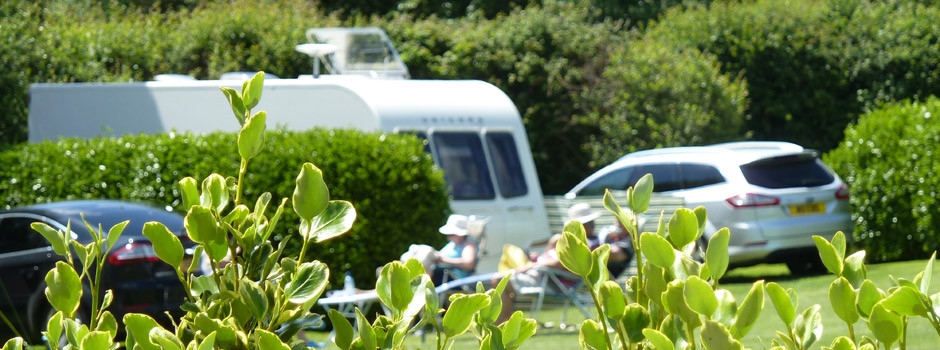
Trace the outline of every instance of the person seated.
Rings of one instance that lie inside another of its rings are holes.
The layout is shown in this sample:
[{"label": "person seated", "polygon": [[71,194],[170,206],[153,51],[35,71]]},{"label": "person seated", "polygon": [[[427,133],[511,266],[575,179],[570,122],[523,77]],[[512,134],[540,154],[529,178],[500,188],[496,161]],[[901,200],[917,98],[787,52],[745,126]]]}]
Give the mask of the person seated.
[{"label": "person seated", "polygon": [[431,273],[432,280],[435,285],[439,285],[444,282],[444,274],[450,273],[448,280],[458,279],[470,276],[475,269],[477,261],[477,247],[475,243],[468,238],[468,228],[469,218],[463,215],[455,214],[449,216],[446,224],[439,229],[440,233],[445,235],[450,242],[434,254],[432,260],[434,264]]},{"label": "person seated", "polygon": [[615,224],[604,228],[599,234],[602,242],[610,245],[610,253],[607,266],[609,272],[613,278],[617,278],[629,265],[635,253],[632,241],[627,231],[618,219]]}]

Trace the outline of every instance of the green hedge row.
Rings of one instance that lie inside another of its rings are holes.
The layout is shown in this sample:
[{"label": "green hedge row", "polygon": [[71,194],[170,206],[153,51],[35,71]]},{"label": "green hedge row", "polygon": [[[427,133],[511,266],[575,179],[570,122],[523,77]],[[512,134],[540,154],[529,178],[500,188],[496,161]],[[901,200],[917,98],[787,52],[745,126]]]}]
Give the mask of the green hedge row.
[{"label": "green hedge row", "polygon": [[[449,207],[443,173],[434,169],[432,160],[423,150],[421,143],[413,137],[393,134],[370,134],[349,130],[312,130],[308,132],[271,131],[266,135],[266,149],[250,163],[244,194],[252,204],[262,190],[271,191],[275,198],[289,198],[293,192],[295,177],[303,162],[312,162],[322,169],[332,198],[352,201],[359,216],[351,232],[337,239],[309,247],[315,257],[330,266],[334,282],[342,281],[343,271],[350,270],[363,287],[375,281],[375,268],[399,257],[412,242],[441,246],[445,241],[436,229],[444,223]],[[10,207],[57,200],[99,198],[135,200],[166,204],[178,208],[182,205],[176,181],[186,176],[193,176],[199,181],[214,172],[227,176],[237,176],[238,162],[234,134],[215,133],[202,136],[190,134],[146,135],[86,140],[68,139],[18,147],[0,154],[0,206]],[[299,249],[297,230],[299,219],[291,210],[286,210],[280,225],[279,237],[294,235],[289,242],[290,249]]]},{"label": "green hedge row", "polygon": [[846,129],[846,138],[838,147],[825,155],[823,159],[850,184],[853,216],[855,223],[855,246],[866,251],[870,262],[925,258],[940,248],[940,203],[938,199],[940,187],[940,154],[937,147],[940,143],[940,99],[932,97],[923,103],[904,102],[893,104],[861,116],[857,124]]}]

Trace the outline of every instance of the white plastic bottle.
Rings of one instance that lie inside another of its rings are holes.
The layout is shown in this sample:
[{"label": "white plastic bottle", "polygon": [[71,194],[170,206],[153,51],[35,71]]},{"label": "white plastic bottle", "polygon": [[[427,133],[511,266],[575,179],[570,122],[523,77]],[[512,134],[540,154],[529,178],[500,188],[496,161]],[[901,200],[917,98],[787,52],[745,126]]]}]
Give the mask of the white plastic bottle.
[{"label": "white plastic bottle", "polygon": [[343,286],[344,294],[350,295],[355,294],[355,284],[354,279],[350,272],[346,270]]}]

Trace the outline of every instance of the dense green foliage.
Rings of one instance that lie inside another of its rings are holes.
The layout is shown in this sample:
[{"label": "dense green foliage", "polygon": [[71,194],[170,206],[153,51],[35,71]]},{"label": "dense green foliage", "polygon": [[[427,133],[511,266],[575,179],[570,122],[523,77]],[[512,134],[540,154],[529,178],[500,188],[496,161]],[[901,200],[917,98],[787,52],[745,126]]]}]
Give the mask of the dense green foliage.
[{"label": "dense green foliage", "polygon": [[922,103],[902,102],[861,116],[858,123],[847,128],[845,141],[823,158],[851,187],[851,202],[855,224],[855,245],[868,251],[869,258],[874,262],[927,257],[940,246],[937,228],[940,224],[937,213],[940,182],[936,174],[940,173],[940,158],[936,145],[940,144],[940,99],[933,97]]},{"label": "dense green foliage", "polygon": [[[270,191],[277,198],[290,197],[295,186],[295,173],[304,162],[314,162],[323,170],[333,197],[352,200],[359,215],[353,229],[345,236],[310,247],[308,254],[333,268],[332,275],[339,282],[345,270],[352,271],[363,287],[375,281],[375,268],[395,259],[413,243],[423,242],[435,246],[443,246],[443,239],[436,229],[443,223],[449,209],[443,176],[432,168],[432,159],[423,152],[419,142],[412,137],[388,134],[370,134],[346,130],[314,130],[307,132],[268,132],[263,160],[250,163],[245,198],[256,198],[264,191]],[[188,134],[131,136],[113,139],[76,140],[70,139],[17,147],[0,155],[0,201],[7,207],[67,199],[100,198],[138,200],[183,207],[177,181],[191,175],[199,181],[214,172],[235,176],[239,166],[238,158],[220,155],[235,155],[235,135],[216,133],[203,136]],[[284,213],[281,236],[296,234],[297,216],[292,211]],[[299,239],[291,242],[299,250]]]}]

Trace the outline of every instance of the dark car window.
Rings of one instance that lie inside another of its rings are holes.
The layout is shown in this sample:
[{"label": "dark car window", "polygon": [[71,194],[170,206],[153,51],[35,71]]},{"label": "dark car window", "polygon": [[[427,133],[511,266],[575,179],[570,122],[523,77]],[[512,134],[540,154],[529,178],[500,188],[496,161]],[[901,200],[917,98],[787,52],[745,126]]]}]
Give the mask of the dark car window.
[{"label": "dark car window", "polygon": [[628,180],[630,180],[633,167],[627,167],[615,170],[595,180],[587,185],[576,194],[580,196],[587,195],[603,195],[605,189],[616,190],[625,190],[632,184],[628,184]]},{"label": "dark car window", "polygon": [[680,164],[680,168],[682,176],[682,188],[686,189],[690,189],[724,182],[726,181],[719,171],[715,167],[703,164],[686,163]]},{"label": "dark car window", "polygon": [[677,190],[682,188],[681,180],[679,173],[678,164],[661,164],[637,165],[628,183],[631,186],[637,182],[641,177],[648,173],[652,174],[654,185],[653,192],[661,192]]},{"label": "dark car window", "polygon": [[826,169],[824,164],[817,158],[798,155],[793,156],[778,157],[745,164],[740,167],[744,176],[749,183],[758,186],[774,189],[798,187],[812,187],[826,185],[832,183],[835,179]]},{"label": "dark car window", "polygon": [[455,132],[438,132],[432,134],[434,146],[441,167],[444,171],[445,179],[451,190],[451,195],[456,199],[491,199],[495,196],[480,138],[477,133]]},{"label": "dark car window", "polygon": [[506,198],[521,196],[527,194],[527,188],[520,160],[512,134],[503,132],[496,133],[490,132],[486,136],[488,150],[491,156],[497,182],[502,196]]},{"label": "dark car window", "polygon": [[0,220],[0,254],[21,251],[30,249],[41,248],[49,245],[48,241],[37,232],[30,227],[30,224],[39,220],[31,218],[19,217],[5,217]]}]

